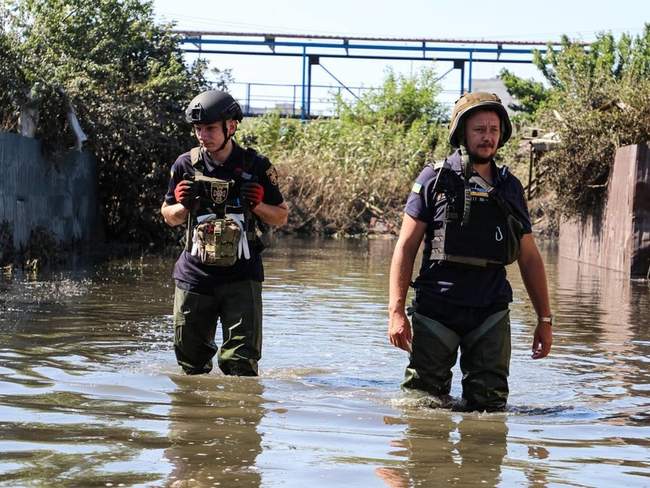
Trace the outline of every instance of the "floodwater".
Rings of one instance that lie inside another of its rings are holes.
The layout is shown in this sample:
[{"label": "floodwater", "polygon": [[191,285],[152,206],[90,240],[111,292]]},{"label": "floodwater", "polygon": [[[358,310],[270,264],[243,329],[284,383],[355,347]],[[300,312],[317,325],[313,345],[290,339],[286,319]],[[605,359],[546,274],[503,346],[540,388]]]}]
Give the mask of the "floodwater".
[{"label": "floodwater", "polygon": [[[349,241],[282,239],[266,255],[264,354],[259,378],[224,377],[218,370],[203,376],[183,376],[174,362],[171,315],[173,290],[170,274],[173,258],[113,261],[49,275],[0,277],[0,486],[15,487],[379,487],[405,488],[414,486],[587,487],[650,486],[650,287],[647,282],[624,280],[620,275],[558,258],[556,250],[544,248],[556,321],[553,356],[536,362],[529,358],[534,315],[515,267],[508,271],[517,297],[512,307],[513,352],[509,411],[487,414],[453,412],[435,408],[431,399],[403,394],[398,387],[407,361],[405,353],[390,346],[386,337],[387,273],[393,240]],[[456,368],[451,394],[460,396],[460,379]]]}]

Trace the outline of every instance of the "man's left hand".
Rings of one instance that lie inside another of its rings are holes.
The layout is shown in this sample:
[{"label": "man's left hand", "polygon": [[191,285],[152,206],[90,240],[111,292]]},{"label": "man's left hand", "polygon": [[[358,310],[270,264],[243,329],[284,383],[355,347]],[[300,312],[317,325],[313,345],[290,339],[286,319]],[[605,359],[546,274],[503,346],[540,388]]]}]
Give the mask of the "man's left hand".
[{"label": "man's left hand", "polygon": [[535,329],[532,347],[532,359],[540,359],[546,357],[550,352],[553,340],[552,327],[550,323],[540,321]]}]

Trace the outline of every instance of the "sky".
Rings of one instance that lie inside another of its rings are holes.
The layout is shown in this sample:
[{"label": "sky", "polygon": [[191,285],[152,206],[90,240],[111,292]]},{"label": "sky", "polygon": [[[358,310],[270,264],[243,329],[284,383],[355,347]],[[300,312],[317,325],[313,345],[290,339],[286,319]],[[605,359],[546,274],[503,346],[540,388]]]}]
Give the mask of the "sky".
[{"label": "sky", "polygon": [[[545,42],[559,40],[563,34],[574,40],[589,42],[602,32],[611,32],[617,37],[624,33],[638,35],[650,20],[650,0],[589,1],[549,0],[534,2],[508,0],[496,2],[469,0],[327,0],[241,0],[233,3],[216,0],[153,0],[156,17],[159,21],[174,22],[178,30],[266,33],[282,33],[337,36],[367,36],[371,37],[456,39]],[[300,103],[300,86],[302,79],[302,60],[292,57],[216,54],[204,56],[213,68],[230,69],[235,82],[228,87],[240,101],[249,92],[253,104],[270,104],[280,99],[291,102],[296,92]],[[312,68],[312,81],[314,85],[338,86],[342,83],[358,95],[361,91],[353,87],[372,87],[381,85],[388,69],[408,76],[424,66],[431,67],[432,62],[340,59],[328,58]],[[473,80],[494,78],[503,67],[522,77],[543,80],[536,67],[526,64],[473,63]],[[459,70],[450,70],[450,62],[433,62],[433,68],[442,78],[440,82],[444,91],[440,96],[442,103],[452,103],[458,97],[461,84]],[[324,102],[333,89],[321,88],[312,90],[314,112],[325,108]],[[299,86],[296,90],[292,88],[260,86],[255,83],[273,83]],[[185,58],[189,64],[195,57],[189,53]]]}]

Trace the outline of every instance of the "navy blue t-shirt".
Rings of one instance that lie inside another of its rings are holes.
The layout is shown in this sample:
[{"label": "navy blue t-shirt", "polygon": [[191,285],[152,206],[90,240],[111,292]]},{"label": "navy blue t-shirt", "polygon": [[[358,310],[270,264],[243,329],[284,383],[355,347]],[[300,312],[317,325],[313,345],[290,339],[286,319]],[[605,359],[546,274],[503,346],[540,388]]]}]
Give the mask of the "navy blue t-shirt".
[{"label": "navy blue t-shirt", "polygon": [[[216,286],[243,280],[264,281],[264,274],[261,256],[254,245],[249,244],[250,250],[250,259],[239,259],[233,266],[225,267],[203,265],[198,258],[183,250],[174,267],[173,276],[180,287],[193,291],[208,293]],[[206,176],[235,181],[233,191],[238,195],[241,179],[235,175],[243,170],[256,176],[258,181],[264,188],[263,202],[272,205],[279,205],[284,201],[278,186],[277,171],[267,158],[257,154],[253,158],[253,163],[251,167],[246,166],[244,162],[245,150],[233,143],[233,149],[227,160],[222,164],[208,160],[204,160],[203,174]],[[170,205],[177,203],[174,194],[174,190],[185,174],[193,175],[195,171],[191,163],[190,151],[179,156],[172,166],[170,179],[167,193],[165,197],[165,202]]]},{"label": "navy blue t-shirt", "polygon": [[[496,266],[480,267],[447,263],[430,260],[431,250],[430,240],[434,229],[434,219],[441,219],[444,205],[437,200],[433,187],[438,171],[427,165],[418,176],[406,203],[405,212],[413,218],[427,223],[422,263],[419,274],[414,283],[417,292],[416,299],[424,308],[427,300],[444,302],[471,307],[490,307],[496,304],[506,304],[512,301],[512,289],[506,277],[505,266]],[[524,228],[523,233],[533,232],[522,186],[519,180],[504,167],[499,168],[492,161],[493,185],[504,199],[508,201]],[[458,151],[446,158],[451,167],[459,167],[461,155]],[[477,185],[471,191],[486,191]]]}]

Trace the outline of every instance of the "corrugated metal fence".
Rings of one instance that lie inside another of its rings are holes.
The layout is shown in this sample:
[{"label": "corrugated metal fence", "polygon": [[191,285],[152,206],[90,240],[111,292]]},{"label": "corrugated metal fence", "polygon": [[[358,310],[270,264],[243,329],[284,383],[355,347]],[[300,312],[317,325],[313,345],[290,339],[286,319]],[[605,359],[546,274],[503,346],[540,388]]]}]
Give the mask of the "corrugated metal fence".
[{"label": "corrugated metal fence", "polygon": [[96,162],[93,156],[86,152],[71,151],[61,162],[56,164],[45,159],[42,155],[40,141],[12,133],[0,132],[0,222],[8,221],[13,231],[13,242],[15,250],[25,246],[29,238],[31,230],[39,226],[49,231],[56,240],[61,242],[82,241],[94,241],[98,227],[97,181]]}]

